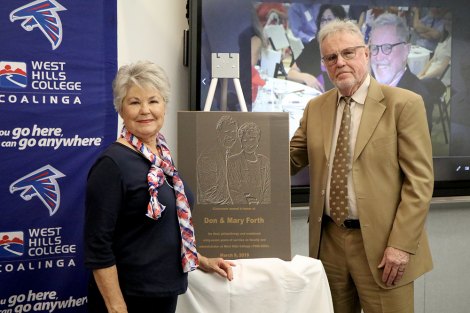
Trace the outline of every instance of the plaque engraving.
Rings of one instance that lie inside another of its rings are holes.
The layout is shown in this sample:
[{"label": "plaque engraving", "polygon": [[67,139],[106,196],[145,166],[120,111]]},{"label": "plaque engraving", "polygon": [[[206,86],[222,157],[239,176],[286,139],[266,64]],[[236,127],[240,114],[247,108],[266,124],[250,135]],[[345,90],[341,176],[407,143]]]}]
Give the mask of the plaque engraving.
[{"label": "plaque engraving", "polygon": [[178,168],[186,183],[195,195],[193,214],[198,251],[209,257],[222,257],[230,259],[272,257],[290,260],[291,256],[290,237],[290,190],[288,113],[218,112],[178,112]]}]

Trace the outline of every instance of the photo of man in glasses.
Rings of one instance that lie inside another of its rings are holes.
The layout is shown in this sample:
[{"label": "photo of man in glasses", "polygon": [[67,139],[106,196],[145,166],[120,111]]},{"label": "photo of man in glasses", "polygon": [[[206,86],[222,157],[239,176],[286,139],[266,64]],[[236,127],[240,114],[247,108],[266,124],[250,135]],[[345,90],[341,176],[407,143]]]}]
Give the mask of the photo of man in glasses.
[{"label": "photo of man in glasses", "polygon": [[383,84],[408,89],[417,93],[422,96],[425,103],[429,129],[431,132],[432,126],[432,113],[434,104],[428,90],[422,81],[414,74],[410,70],[407,66],[407,59],[412,45],[408,41],[410,37],[409,29],[402,18],[394,14],[384,13],[377,18],[372,25],[369,42],[370,56],[370,60],[372,72],[377,81]]}]

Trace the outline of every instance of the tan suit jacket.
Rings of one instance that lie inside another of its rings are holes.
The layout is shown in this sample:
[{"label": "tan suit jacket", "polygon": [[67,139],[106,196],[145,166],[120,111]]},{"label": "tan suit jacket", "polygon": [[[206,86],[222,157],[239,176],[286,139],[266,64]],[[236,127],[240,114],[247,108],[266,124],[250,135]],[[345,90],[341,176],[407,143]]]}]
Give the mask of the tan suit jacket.
[{"label": "tan suit jacket", "polygon": [[[370,269],[376,282],[383,288],[387,288],[381,279],[382,271],[377,268],[383,256],[385,248],[389,246],[410,252],[410,260],[401,282],[391,288],[407,284],[432,268],[432,261],[425,226],[433,189],[433,176],[431,144],[423,101],[420,96],[407,90],[379,84],[375,79],[371,79],[357,136],[352,167],[352,177],[355,190],[357,207],[365,249]],[[329,160],[334,128],[334,123],[338,93],[337,89],[333,89],[310,101],[305,109],[300,125],[290,142],[291,176],[309,164],[310,184],[309,238],[309,252],[311,257],[318,258],[321,235],[321,222],[324,211]]]}]

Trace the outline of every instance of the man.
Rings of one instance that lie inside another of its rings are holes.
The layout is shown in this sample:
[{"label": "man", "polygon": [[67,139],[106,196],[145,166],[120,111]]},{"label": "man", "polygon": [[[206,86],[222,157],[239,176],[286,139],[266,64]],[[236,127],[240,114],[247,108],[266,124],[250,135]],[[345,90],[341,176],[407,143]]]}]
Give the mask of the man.
[{"label": "man", "polygon": [[[433,177],[431,143],[426,121],[424,105],[421,97],[410,91],[380,84],[368,74],[369,50],[358,27],[352,21],[333,21],[320,30],[318,37],[321,54],[331,80],[336,87],[310,101],[305,109],[300,125],[290,142],[291,175],[309,165],[311,199],[309,217],[309,256],[322,260],[332,293],[335,313],[360,312],[361,306],[365,313],[390,312],[413,312],[414,304],[413,281],[422,274],[432,269],[432,261],[424,226],[432,195]],[[339,164],[341,154],[347,163],[344,184],[336,178]],[[345,197],[345,206],[332,204],[338,200],[331,196],[336,193],[336,197]],[[336,146],[341,147],[344,137],[349,139],[344,152],[336,151]],[[345,209],[347,218],[344,222],[341,214]],[[346,188],[344,196],[336,191]],[[349,116],[351,121],[348,130],[346,122]],[[337,138],[341,127],[343,135]]]},{"label": "man", "polygon": [[369,42],[370,53],[371,55],[370,61],[372,71],[378,82],[388,85],[408,89],[422,96],[426,107],[426,112],[430,132],[432,128],[432,115],[435,102],[426,86],[418,77],[413,74],[407,66],[407,60],[411,47],[408,42],[410,35],[408,28],[403,19],[394,14],[384,13],[375,20],[372,25]]},{"label": "man", "polygon": [[232,200],[229,193],[227,182],[227,160],[230,155],[230,151],[237,140],[237,122],[228,115],[223,115],[218,121],[216,126],[217,136],[217,145],[201,153],[198,159],[197,164],[198,203],[203,204],[232,204]]},{"label": "man", "polygon": [[230,195],[234,204],[246,204],[250,205],[267,204],[271,203],[271,185],[270,166],[269,159],[265,156],[257,152],[261,135],[261,131],[256,123],[250,122],[246,122],[239,127],[238,134],[242,150],[238,153],[229,157],[227,161],[227,178]]}]

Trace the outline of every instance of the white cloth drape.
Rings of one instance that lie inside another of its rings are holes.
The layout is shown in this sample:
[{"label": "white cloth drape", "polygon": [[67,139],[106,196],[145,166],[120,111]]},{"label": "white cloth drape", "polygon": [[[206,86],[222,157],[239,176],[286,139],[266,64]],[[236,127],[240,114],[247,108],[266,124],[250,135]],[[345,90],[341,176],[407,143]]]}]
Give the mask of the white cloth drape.
[{"label": "white cloth drape", "polygon": [[296,256],[290,261],[285,261],[275,258],[243,259],[234,261],[237,265],[233,268],[234,274],[234,279],[229,281],[214,273],[210,274],[198,270],[189,273],[189,287],[186,293],[180,296],[178,302],[177,313],[271,313],[300,313],[304,312],[313,313],[333,313],[333,308],[329,286],[322,263],[318,260],[303,256]]}]

